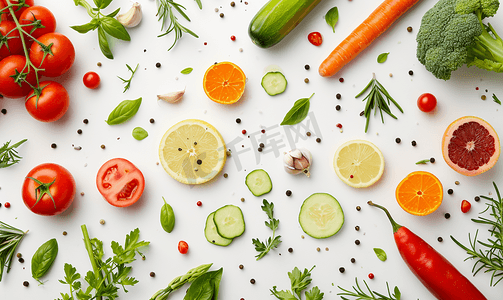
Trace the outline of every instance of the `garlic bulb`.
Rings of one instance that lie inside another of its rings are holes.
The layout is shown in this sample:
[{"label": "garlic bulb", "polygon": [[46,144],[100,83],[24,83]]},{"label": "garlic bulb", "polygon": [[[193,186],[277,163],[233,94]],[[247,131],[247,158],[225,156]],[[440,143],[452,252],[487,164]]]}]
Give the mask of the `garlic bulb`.
[{"label": "garlic bulb", "polygon": [[312,162],[312,157],[311,152],[304,148],[299,148],[290,151],[284,154],[283,160],[285,171],[291,174],[295,175],[300,173],[304,173],[308,178],[310,175],[309,168]]},{"label": "garlic bulb", "polygon": [[165,94],[161,95],[157,95],[158,100],[163,100],[169,103],[175,103],[182,99],[183,96],[185,92],[185,88],[183,91],[178,91]]},{"label": "garlic bulb", "polygon": [[117,19],[120,23],[126,27],[131,28],[137,26],[140,22],[142,18],[142,13],[141,6],[138,2],[134,2],[132,6],[127,12],[123,14],[118,14]]}]

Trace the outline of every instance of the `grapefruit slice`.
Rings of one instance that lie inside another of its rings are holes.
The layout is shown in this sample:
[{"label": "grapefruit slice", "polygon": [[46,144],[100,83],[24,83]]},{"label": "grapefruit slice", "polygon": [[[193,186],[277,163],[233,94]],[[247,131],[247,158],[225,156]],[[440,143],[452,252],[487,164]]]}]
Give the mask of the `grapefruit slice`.
[{"label": "grapefruit slice", "polygon": [[479,117],[470,116],[466,116],[456,120],[449,125],[444,134],[442,142],[442,151],[444,159],[450,167],[459,173],[468,176],[475,176],[485,172],[493,167],[496,163],[500,154],[500,141],[496,132],[491,125]]}]

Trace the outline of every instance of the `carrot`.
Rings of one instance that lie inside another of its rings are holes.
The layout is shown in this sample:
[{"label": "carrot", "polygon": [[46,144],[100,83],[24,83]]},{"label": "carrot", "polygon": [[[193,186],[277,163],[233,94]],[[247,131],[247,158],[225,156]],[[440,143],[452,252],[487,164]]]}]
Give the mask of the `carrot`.
[{"label": "carrot", "polygon": [[362,51],[373,42],[376,38],[390,27],[394,21],[420,0],[385,0],[381,5],[372,12],[368,18],[364,21],[344,40],[340,43],[322,63],[319,68],[319,74],[324,77],[328,77],[332,76],[353,59]]}]

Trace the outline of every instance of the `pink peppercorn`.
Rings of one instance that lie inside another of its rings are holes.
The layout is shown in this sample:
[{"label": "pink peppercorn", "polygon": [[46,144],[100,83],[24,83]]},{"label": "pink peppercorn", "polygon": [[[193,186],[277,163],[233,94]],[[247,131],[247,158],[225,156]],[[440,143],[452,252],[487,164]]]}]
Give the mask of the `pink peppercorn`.
[{"label": "pink peppercorn", "polygon": [[196,205],[197,203],[197,206],[202,206],[202,202],[201,201],[197,201]]},{"label": "pink peppercorn", "polygon": [[237,38],[233,35],[229,38],[233,41],[237,40],[235,39]]},{"label": "pink peppercorn", "polygon": [[243,129],[242,132],[242,134],[246,134],[247,131]]},{"label": "pink peppercorn", "polygon": [[374,279],[374,274],[373,273],[369,273],[368,276],[369,279]]}]

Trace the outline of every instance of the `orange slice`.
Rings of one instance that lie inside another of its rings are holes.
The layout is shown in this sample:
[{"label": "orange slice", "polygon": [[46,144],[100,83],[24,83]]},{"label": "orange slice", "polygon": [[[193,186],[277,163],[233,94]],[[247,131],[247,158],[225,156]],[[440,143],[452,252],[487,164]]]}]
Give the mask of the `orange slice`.
[{"label": "orange slice", "polygon": [[206,94],[209,98],[215,102],[223,104],[231,104],[236,102],[240,99],[244,92],[246,77],[243,71],[238,66],[231,62],[223,62],[211,65],[205,73],[203,80],[203,87]]},{"label": "orange slice", "polygon": [[396,193],[395,193],[398,204],[407,212],[414,215],[422,216],[427,215],[433,212],[441,205],[443,197],[443,190],[442,185],[438,178],[429,172],[421,171],[417,171],[411,173],[399,183],[396,189]]}]

